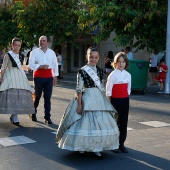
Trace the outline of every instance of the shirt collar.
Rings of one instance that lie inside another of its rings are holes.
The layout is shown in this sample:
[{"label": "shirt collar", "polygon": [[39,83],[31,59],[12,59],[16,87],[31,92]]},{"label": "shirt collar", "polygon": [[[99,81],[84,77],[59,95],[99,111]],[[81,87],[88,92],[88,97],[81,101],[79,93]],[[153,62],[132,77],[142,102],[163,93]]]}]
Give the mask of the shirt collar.
[{"label": "shirt collar", "polygon": [[94,66],[89,65],[91,64],[87,64],[91,69],[96,70],[96,65]]},{"label": "shirt collar", "polygon": [[118,72],[122,73],[126,70],[122,70],[122,71],[118,69],[114,69]]}]

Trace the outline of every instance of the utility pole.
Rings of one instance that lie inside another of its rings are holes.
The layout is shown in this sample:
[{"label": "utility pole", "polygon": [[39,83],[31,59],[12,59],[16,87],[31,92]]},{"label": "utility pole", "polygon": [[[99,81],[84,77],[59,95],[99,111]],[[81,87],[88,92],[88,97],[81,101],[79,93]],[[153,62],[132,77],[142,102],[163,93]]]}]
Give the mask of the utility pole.
[{"label": "utility pole", "polygon": [[164,93],[169,94],[170,94],[170,0],[168,0],[168,5],[167,20],[167,28],[166,43],[166,64],[168,67],[168,71],[166,75],[166,77],[165,88]]}]

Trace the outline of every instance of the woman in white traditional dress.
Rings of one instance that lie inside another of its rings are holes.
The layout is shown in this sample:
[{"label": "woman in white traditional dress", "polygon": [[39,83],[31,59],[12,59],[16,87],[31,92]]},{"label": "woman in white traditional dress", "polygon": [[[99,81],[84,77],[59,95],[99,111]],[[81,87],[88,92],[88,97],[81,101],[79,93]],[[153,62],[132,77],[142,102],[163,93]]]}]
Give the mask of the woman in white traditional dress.
[{"label": "woman in white traditional dress", "polygon": [[33,114],[36,112],[35,111],[32,98],[32,90],[27,78],[23,70],[22,71],[22,66],[20,61],[21,59],[19,55],[19,53],[21,46],[21,42],[19,38],[14,38],[12,41],[12,50],[7,53],[4,57],[1,69],[1,74],[0,83],[1,81],[0,88],[0,114],[11,114],[10,121],[15,125],[19,125],[19,122],[17,114]]},{"label": "woman in white traditional dress", "polygon": [[79,151],[82,155],[85,151],[88,152],[94,152],[94,154],[98,159],[102,158],[100,151],[107,150],[116,150],[119,146],[119,132],[115,118],[115,110],[109,101],[106,97],[102,87],[101,82],[103,78],[103,70],[96,65],[99,59],[99,53],[96,48],[89,48],[87,51],[87,55],[86,57],[88,61],[87,65],[79,69],[77,76],[77,90],[76,88],[77,95],[76,99],[71,100],[62,118],[58,129],[56,138],[59,148],[74,151]]}]

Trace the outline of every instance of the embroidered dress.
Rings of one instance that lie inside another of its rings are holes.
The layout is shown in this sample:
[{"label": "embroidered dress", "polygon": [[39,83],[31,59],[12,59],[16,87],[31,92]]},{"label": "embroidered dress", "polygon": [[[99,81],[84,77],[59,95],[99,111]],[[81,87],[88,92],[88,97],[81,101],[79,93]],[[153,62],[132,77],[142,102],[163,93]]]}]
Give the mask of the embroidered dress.
[{"label": "embroidered dress", "polygon": [[1,70],[5,70],[5,72],[3,76],[3,79],[0,85],[0,114],[31,114],[35,113],[35,111],[32,98],[32,90],[27,78],[25,74],[22,70],[22,68],[19,68],[21,65],[19,58],[19,54],[15,54],[14,52],[10,51],[11,56],[8,54],[5,55],[1,69]]},{"label": "embroidered dress", "polygon": [[[114,117],[116,112],[111,104],[102,91],[97,88],[94,82],[90,76],[82,69],[79,69],[77,76],[77,93],[83,92],[82,102],[83,104],[83,111],[82,115],[78,115],[76,112],[77,107],[77,103],[76,99],[71,100],[61,120],[57,133],[57,138],[58,148],[65,149],[73,151],[79,151],[98,152],[104,150],[113,150],[119,148],[119,131]],[[89,65],[99,77],[101,81],[103,78],[103,71],[98,66],[93,67]]]}]

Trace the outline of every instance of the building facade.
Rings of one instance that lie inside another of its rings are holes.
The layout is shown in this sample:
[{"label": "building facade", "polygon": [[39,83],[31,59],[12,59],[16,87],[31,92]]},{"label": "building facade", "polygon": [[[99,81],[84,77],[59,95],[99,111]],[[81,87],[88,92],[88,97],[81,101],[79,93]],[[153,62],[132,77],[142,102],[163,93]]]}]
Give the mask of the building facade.
[{"label": "building facade", "polygon": [[[94,45],[95,44],[92,38],[84,38],[82,39],[75,39],[74,43],[70,44],[66,44],[62,46],[63,58],[65,62],[64,71],[67,72],[75,72],[86,63],[86,54],[87,48]],[[104,69],[104,61],[107,55],[108,51],[113,51],[114,56],[123,49],[126,47],[117,46],[114,44],[113,39],[115,35],[114,32],[112,32],[109,38],[105,41],[101,41],[100,43],[95,45],[98,49],[100,53],[100,59],[98,65],[102,68]],[[134,59],[139,60],[148,60],[150,54],[148,53],[144,50],[142,50],[135,52],[135,49],[132,49],[132,52],[134,56]]]}]

